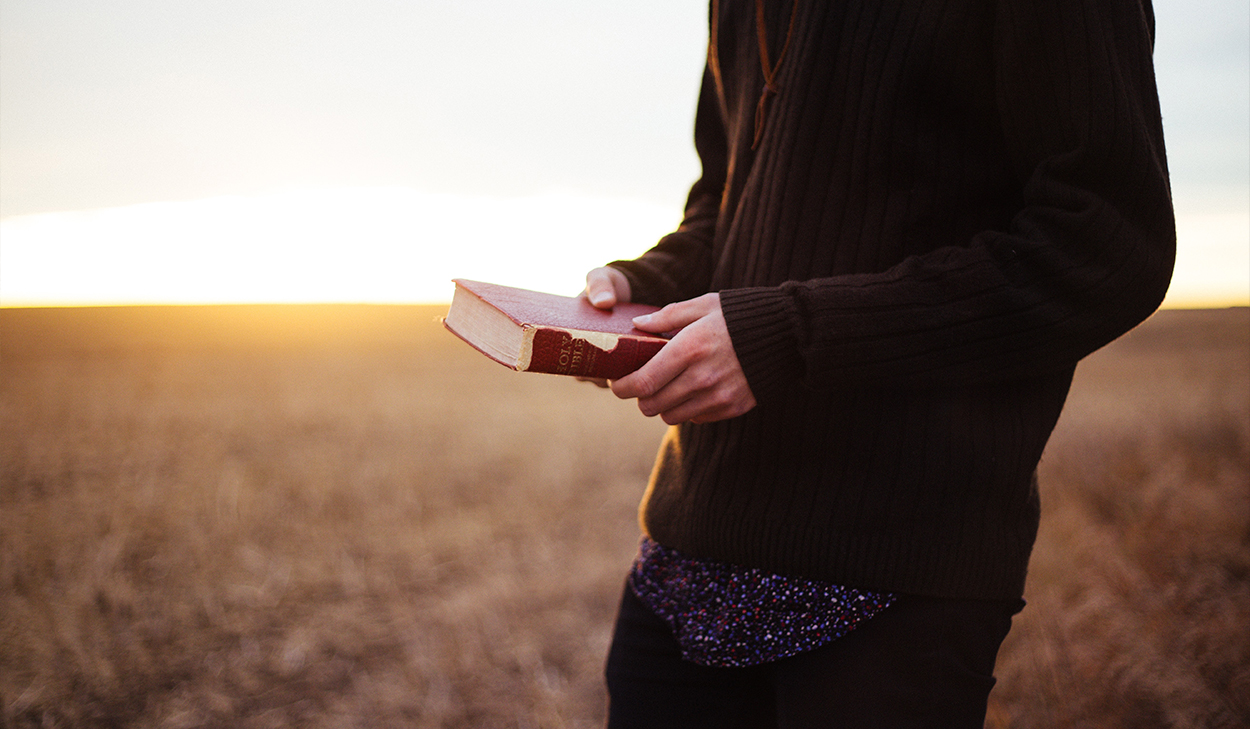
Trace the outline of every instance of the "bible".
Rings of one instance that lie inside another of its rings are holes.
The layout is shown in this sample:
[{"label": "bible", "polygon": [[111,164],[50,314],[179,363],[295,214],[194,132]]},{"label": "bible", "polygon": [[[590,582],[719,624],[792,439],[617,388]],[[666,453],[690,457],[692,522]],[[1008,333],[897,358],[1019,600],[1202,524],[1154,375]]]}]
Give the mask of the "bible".
[{"label": "bible", "polygon": [[597,378],[617,379],[639,369],[668,341],[663,337],[636,329],[631,322],[634,317],[655,311],[656,307],[639,304],[619,304],[609,311],[596,308],[583,296],[569,297],[456,278],[456,291],[443,325],[452,333],[490,358],[515,370]]}]

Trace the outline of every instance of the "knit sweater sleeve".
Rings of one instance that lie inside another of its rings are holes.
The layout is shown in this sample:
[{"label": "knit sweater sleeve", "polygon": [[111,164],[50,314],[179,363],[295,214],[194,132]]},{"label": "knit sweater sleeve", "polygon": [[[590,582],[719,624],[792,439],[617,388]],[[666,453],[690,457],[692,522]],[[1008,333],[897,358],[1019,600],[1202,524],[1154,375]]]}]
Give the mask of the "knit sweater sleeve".
[{"label": "knit sweater sleeve", "polygon": [[995,104],[1012,166],[1022,183],[1022,204],[1008,227],[980,231],[967,240],[950,241],[880,272],[789,282],[783,285],[722,290],[721,301],[735,348],[758,399],[796,380],[817,389],[863,386],[948,387],[1058,373],[1136,325],[1158,307],[1168,287],[1174,259],[1175,232],[1152,61],[1151,19],[1148,0],[1000,1],[994,27]]},{"label": "knit sweater sleeve", "polygon": [[710,69],[705,69],[696,115],[695,130],[695,145],[703,166],[701,178],[691,187],[681,224],[677,230],[661,239],[658,244],[638,258],[630,261],[614,261],[610,265],[622,271],[631,283],[632,301],[660,306],[692,298],[708,292],[713,268],[713,245],[722,192],[726,179],[726,140],[721,106],[717,96],[716,81]]}]

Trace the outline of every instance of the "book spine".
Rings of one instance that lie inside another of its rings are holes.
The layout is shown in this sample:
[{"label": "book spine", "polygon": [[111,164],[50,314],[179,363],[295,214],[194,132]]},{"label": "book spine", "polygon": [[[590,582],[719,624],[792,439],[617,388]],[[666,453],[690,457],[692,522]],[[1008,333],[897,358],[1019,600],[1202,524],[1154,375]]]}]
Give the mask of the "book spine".
[{"label": "book spine", "polygon": [[534,333],[532,355],[526,371],[563,375],[613,379],[622,377],[638,369],[653,357],[666,342],[625,336],[620,337],[614,350],[606,351],[561,329],[538,327]]}]

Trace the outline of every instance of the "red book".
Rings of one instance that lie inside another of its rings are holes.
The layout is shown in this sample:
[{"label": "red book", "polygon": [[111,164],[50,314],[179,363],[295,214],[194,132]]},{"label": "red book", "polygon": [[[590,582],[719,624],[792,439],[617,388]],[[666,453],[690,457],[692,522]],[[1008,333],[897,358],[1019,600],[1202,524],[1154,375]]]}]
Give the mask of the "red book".
[{"label": "red book", "polygon": [[662,337],[636,329],[631,322],[634,317],[655,311],[656,307],[639,304],[619,304],[609,311],[596,308],[583,296],[568,297],[456,278],[456,291],[444,324],[447,329],[487,356],[515,370],[611,379],[619,378],[640,368],[668,341]]}]

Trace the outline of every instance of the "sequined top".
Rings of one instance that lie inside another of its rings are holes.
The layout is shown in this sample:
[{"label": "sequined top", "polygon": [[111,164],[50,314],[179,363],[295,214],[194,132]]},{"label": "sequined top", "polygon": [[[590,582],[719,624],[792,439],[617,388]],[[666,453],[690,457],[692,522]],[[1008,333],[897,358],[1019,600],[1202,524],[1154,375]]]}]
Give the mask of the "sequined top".
[{"label": "sequined top", "polygon": [[894,594],[863,591],[818,581],[766,573],[762,570],[691,558],[644,537],[630,576],[630,585],[639,598],[671,626],[685,659],[707,666],[738,667],[763,664],[816,648],[844,635],[895,601]]}]

